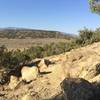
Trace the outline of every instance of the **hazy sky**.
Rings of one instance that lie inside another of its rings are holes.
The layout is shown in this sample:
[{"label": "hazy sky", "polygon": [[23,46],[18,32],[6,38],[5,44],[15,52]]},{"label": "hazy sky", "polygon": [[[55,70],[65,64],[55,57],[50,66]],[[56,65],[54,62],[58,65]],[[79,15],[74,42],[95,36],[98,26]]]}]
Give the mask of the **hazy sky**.
[{"label": "hazy sky", "polygon": [[28,28],[41,29],[56,30],[65,32],[70,33],[78,33],[76,32],[84,27],[93,28],[95,28],[100,27],[100,15],[92,14],[89,9],[87,0],[0,0],[0,27],[23,27]]}]

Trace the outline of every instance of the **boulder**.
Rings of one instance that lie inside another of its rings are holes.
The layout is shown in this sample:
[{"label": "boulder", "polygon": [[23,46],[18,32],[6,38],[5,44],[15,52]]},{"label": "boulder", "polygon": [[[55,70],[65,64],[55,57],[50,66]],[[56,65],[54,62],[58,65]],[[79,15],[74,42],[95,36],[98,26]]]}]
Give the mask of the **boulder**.
[{"label": "boulder", "polygon": [[10,79],[9,88],[12,89],[13,89],[18,85],[19,81],[18,77],[12,75],[11,77],[10,75]]},{"label": "boulder", "polygon": [[27,82],[31,82],[31,81],[36,79],[38,75],[38,68],[35,66],[32,67],[24,66],[21,71],[22,76],[22,80],[25,80]]},{"label": "boulder", "polygon": [[87,81],[83,79],[79,78],[66,78],[66,80],[65,78],[61,84],[61,87],[63,91],[63,96],[64,100],[100,100],[100,96],[97,96],[96,94],[96,90],[95,90],[93,85]]},{"label": "boulder", "polygon": [[47,68],[48,65],[46,64],[45,59],[42,59],[38,66],[39,66],[39,71],[41,72],[45,72]]},{"label": "boulder", "polygon": [[40,72],[46,72],[49,65],[54,63],[52,62],[47,59],[42,59],[40,63],[38,64]]}]

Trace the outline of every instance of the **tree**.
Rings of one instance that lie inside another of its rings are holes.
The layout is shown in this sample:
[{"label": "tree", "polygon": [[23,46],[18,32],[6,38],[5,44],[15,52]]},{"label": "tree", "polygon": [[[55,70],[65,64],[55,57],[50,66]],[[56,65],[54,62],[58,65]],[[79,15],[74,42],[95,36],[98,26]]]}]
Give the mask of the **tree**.
[{"label": "tree", "polygon": [[88,0],[90,7],[90,8],[93,13],[100,14],[100,0]]}]

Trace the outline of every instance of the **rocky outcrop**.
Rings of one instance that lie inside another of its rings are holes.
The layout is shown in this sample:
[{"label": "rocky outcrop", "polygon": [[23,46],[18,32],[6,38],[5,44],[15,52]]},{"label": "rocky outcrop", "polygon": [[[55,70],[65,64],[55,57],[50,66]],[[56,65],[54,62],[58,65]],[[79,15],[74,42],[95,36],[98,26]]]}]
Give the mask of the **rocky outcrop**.
[{"label": "rocky outcrop", "polygon": [[[62,99],[69,100],[100,100],[98,93],[100,93],[100,51],[100,43],[94,43],[94,44],[84,47],[74,50],[72,50],[69,52],[64,53],[60,55],[50,56],[52,57],[46,57],[42,59],[36,59],[24,66],[18,67],[19,69],[14,70],[10,71],[10,75],[9,86],[8,84],[4,85],[2,84],[0,87],[0,93],[1,95],[0,100],[19,100],[28,99],[32,100],[31,99],[32,96],[33,100],[64,100]],[[8,76],[3,75],[4,77],[3,79],[9,80],[7,78],[7,77]],[[4,80],[0,80],[0,82],[4,82],[2,81]],[[60,88],[60,84],[61,82],[61,86]],[[1,75],[0,78],[1,79]],[[62,92],[63,90],[63,94]]]},{"label": "rocky outcrop", "polygon": [[64,100],[100,100],[100,95],[97,94],[97,91],[92,84],[85,80],[80,78],[68,78],[64,79],[64,80],[61,84],[61,85],[63,92],[63,96]]}]

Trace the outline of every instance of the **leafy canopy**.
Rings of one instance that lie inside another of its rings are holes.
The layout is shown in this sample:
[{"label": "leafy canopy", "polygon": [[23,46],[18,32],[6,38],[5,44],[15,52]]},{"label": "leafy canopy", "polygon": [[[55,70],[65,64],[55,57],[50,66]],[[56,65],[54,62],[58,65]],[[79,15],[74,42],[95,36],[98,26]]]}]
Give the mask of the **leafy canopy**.
[{"label": "leafy canopy", "polygon": [[88,0],[90,7],[90,8],[93,13],[100,14],[100,0]]}]

